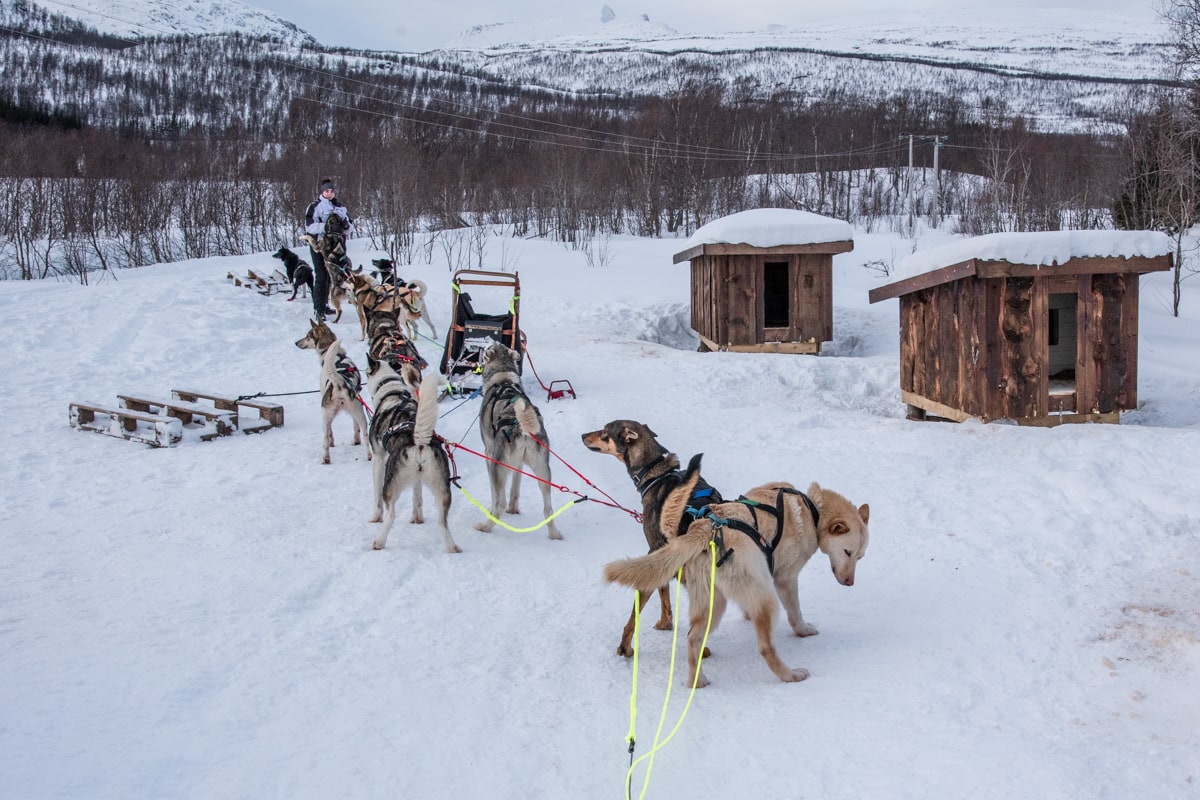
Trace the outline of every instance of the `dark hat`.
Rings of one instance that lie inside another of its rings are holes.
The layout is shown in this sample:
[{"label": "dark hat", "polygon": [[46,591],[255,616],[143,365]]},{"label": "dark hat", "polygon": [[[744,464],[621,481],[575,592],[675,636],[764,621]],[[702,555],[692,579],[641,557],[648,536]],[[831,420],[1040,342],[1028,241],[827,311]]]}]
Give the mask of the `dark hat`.
[{"label": "dark hat", "polygon": [[324,193],[323,192],[327,190],[336,190],[336,188],[333,180],[327,178],[322,181],[320,185],[320,192]]}]

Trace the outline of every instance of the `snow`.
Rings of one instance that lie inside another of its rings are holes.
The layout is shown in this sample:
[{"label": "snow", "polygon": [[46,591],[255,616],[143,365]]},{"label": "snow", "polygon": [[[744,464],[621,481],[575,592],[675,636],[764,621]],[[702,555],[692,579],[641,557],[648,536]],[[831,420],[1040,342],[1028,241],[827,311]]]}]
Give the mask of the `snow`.
[{"label": "snow", "polygon": [[[0,766],[6,798],[620,797],[624,794],[633,663],[613,654],[632,596],[600,580],[604,563],[646,551],[640,525],[618,509],[581,501],[556,518],[565,537],[472,530],[482,513],[456,491],[450,525],[463,554],[445,554],[433,525],[406,525],[405,505],[385,551],[371,552],[371,467],[339,416],[331,465],[321,465],[317,395],[286,395],[284,428],[161,450],[68,427],[67,404],[185,387],[239,395],[315,390],[318,359],[292,344],[307,330],[307,305],[231,286],[225,273],[277,267],[266,253],[128,270],[91,287],[49,282],[0,284],[8,365],[0,386],[10,439],[0,459],[0,709]],[[645,421],[682,459],[703,451],[705,477],[729,496],[768,480],[816,481],[871,507],[871,545],[851,588],[837,585],[820,553],[800,575],[801,607],[821,635],[798,640],[781,620],[774,633],[784,662],[813,672],[806,682],[782,685],[757,655],[752,626],[733,611],[710,638],[709,687],[698,692],[676,735],[656,755],[647,796],[753,798],[1192,798],[1200,784],[1200,509],[1192,466],[1200,461],[1200,290],[1185,281],[1181,318],[1172,318],[1169,273],[1141,277],[1139,405],[1117,424],[1050,427],[907,422],[899,395],[896,305],[867,303],[867,291],[890,279],[862,266],[911,249],[909,239],[855,231],[855,251],[834,256],[834,338],[819,357],[698,352],[688,324],[688,271],[670,266],[680,241],[613,238],[608,266],[588,268],[583,254],[542,241],[489,240],[485,267],[516,266],[532,365],[523,382],[545,416],[553,450],[585,478],[555,460],[556,508],[600,489],[630,508],[640,501],[621,463],[583,448],[579,435],[620,417]],[[667,683],[671,633],[653,630],[654,600],[641,635],[635,758],[650,753]],[[420,263],[398,271],[427,282],[439,333],[450,319],[450,270]],[[445,404],[439,433],[477,450],[477,400]],[[459,449],[454,456],[464,490],[486,496],[485,463]],[[663,730],[670,731],[687,703],[681,653]],[[352,309],[335,327],[353,358],[364,357]],[[539,380],[570,379],[579,397],[547,402]],[[515,528],[540,522],[531,480]],[[383,255],[352,241],[356,264]],[[438,346],[422,339],[421,351],[436,363]],[[644,761],[634,771],[633,794],[646,776]]]},{"label": "snow", "polygon": [[853,229],[847,222],[801,210],[777,208],[764,208],[740,212],[713,220],[697,229],[681,248],[681,252],[699,245],[714,243],[744,244],[755,247],[769,247],[847,241],[853,239]]},{"label": "snow", "polygon": [[910,276],[973,259],[984,261],[1004,261],[1015,264],[1040,265],[1062,264],[1073,258],[1103,257],[1126,258],[1153,258],[1174,253],[1174,242],[1162,232],[1101,230],[1075,231],[1057,231],[997,233],[968,238],[910,254],[896,265],[897,276]]}]

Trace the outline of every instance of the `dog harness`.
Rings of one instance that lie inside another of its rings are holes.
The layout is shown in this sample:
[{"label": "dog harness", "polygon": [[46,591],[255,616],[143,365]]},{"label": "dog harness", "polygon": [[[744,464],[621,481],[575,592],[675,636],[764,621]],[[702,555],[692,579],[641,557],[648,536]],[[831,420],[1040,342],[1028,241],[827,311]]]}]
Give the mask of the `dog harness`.
[{"label": "dog harness", "polygon": [[[712,504],[724,502],[722,497],[717,489],[706,482],[703,478],[698,476],[697,482],[688,498],[687,505],[689,513],[694,510],[705,511]],[[666,456],[662,455],[659,459],[641,470],[633,479],[640,496],[644,498],[647,492],[656,485],[668,477],[673,476],[681,482],[686,477],[686,469],[682,468],[665,472],[647,481],[643,484],[646,474],[666,460]]]},{"label": "dog harness", "polygon": [[[770,573],[774,576],[774,554],[781,540],[783,531],[783,500],[785,493],[799,496],[808,508],[814,520],[814,528],[819,526],[819,511],[809,497],[800,490],[781,488],[777,491],[776,505],[772,507],[742,496],[735,501],[748,506],[754,520],[753,526],[736,519],[726,519],[718,517],[707,507],[687,507],[686,512],[696,519],[708,518],[715,532],[714,540],[719,550],[724,550],[717,563],[718,568],[733,555],[733,550],[725,548],[721,528],[728,527],[741,532],[749,537],[765,555]],[[767,542],[758,529],[758,509],[775,516],[777,532],[772,541]]]},{"label": "dog harness", "polygon": [[337,358],[335,365],[335,370],[345,383],[346,387],[353,396],[357,397],[360,392],[362,380],[358,369],[345,353],[341,353]]},{"label": "dog harness", "polygon": [[385,450],[391,437],[403,433],[411,433],[415,427],[415,419],[417,407],[417,403],[410,393],[404,391],[401,398],[394,407],[388,408],[388,414],[402,417],[399,421],[394,423],[381,433],[380,437],[381,445]]},{"label": "dog harness", "polygon": [[[511,408],[524,393],[519,386],[514,383],[507,383],[499,388],[493,397],[489,413],[499,405],[506,409]],[[496,432],[504,436],[506,440],[511,441],[517,436],[515,429],[519,427],[519,422],[514,412],[511,416],[507,415],[493,421]]]}]

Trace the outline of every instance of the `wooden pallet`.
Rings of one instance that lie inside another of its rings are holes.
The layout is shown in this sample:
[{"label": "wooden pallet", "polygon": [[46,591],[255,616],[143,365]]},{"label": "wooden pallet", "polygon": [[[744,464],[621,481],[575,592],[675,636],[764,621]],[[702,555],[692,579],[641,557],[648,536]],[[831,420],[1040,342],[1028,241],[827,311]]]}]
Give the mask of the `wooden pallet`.
[{"label": "wooden pallet", "polygon": [[[240,399],[192,390],[171,389],[171,394],[174,399],[194,403],[200,400],[206,400],[212,403],[214,408],[235,412],[234,425],[244,433],[257,433],[273,427],[282,427],[284,423],[284,407],[278,404],[250,399]],[[257,419],[248,419],[242,408],[257,410]]]},{"label": "wooden pallet", "polygon": [[292,289],[284,277],[282,280],[273,276],[260,275],[252,270],[247,270],[246,275],[240,276],[228,271],[226,278],[236,286],[255,289],[261,294],[269,296],[273,293]]},{"label": "wooden pallet", "polygon": [[244,433],[258,433],[284,424],[284,410],[281,405],[247,399],[243,400],[200,391],[173,389],[169,399],[120,394],[116,406],[88,403],[72,403],[68,409],[71,427],[141,442],[156,447],[173,447],[183,440],[185,433],[204,441],[230,435],[239,430]]},{"label": "wooden pallet", "polygon": [[182,422],[176,418],[119,408],[112,408],[93,403],[71,403],[69,409],[69,423],[75,428],[140,442],[155,447],[172,447],[180,443],[183,436]]}]

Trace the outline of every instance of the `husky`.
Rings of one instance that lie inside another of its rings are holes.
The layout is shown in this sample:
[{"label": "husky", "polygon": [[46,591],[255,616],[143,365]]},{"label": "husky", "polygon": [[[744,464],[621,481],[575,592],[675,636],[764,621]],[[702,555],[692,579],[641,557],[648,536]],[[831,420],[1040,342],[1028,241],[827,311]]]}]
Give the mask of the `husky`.
[{"label": "husky", "polygon": [[271,257],[279,259],[284,263],[287,280],[294,286],[292,296],[287,300],[290,302],[296,299],[298,291],[303,287],[307,287],[307,291],[310,295],[313,289],[314,277],[312,267],[295,253],[286,247],[281,246]]},{"label": "husky", "polygon": [[[804,494],[787,482],[768,483],[750,490],[739,501],[714,504],[689,524],[684,536],[669,535],[680,518],[685,517],[690,486],[699,478],[699,457],[694,457],[681,487],[665,502],[660,524],[668,543],[643,557],[608,563],[604,570],[604,580],[648,591],[662,585],[682,567],[689,598],[688,662],[695,687],[707,686],[709,681],[698,668],[698,655],[704,635],[711,591],[712,595],[712,630],[717,629],[728,598],[733,600],[755,624],[759,652],[773,673],[784,682],[802,681],[810,675],[806,668],[790,669],[778,656],[773,637],[778,597],[785,609],[789,623],[797,637],[813,636],[819,631],[804,620],[799,606],[797,581],[800,570],[818,549],[829,557],[834,576],[841,585],[854,586],[856,564],[865,554],[869,538],[869,505],[855,506],[844,497],[813,482]],[[718,559],[715,592],[710,584],[711,559]],[[710,542],[716,551],[710,557]]]},{"label": "husky", "polygon": [[[681,485],[684,475],[678,457],[660,444],[655,433],[645,424],[632,420],[614,420],[599,430],[582,434],[583,444],[592,451],[611,455],[624,464],[642,500],[642,518],[643,530],[650,552],[666,544],[666,538],[660,530],[661,507],[670,494]],[[696,483],[690,505],[699,508],[723,501],[721,494],[701,478]],[[670,630],[672,626],[672,611],[669,586],[665,583],[659,587],[660,617],[654,627],[660,630]],[[631,644],[639,604],[635,603],[624,629],[616,653],[628,658],[634,654]],[[690,520],[681,519],[672,535],[683,535]]]},{"label": "husky", "polygon": [[[294,343],[298,348],[315,350],[321,363],[321,403],[323,414],[323,464],[330,464],[330,448],[335,445],[332,427],[333,418],[341,411],[347,411],[353,421],[354,431],[353,445],[361,445],[362,435],[367,429],[365,413],[359,398],[362,381],[361,375],[353,362],[348,356],[331,329],[323,322],[311,321],[309,333]],[[367,458],[371,459],[371,452],[368,447]]]},{"label": "husky", "polygon": [[373,468],[375,510],[370,522],[383,522],[382,530],[372,543],[372,550],[384,549],[395,518],[395,504],[406,487],[412,486],[412,524],[423,524],[422,487],[430,489],[438,506],[440,530],[446,552],[461,553],[448,528],[448,515],[451,503],[451,476],[448,457],[440,439],[435,437],[434,428],[438,418],[438,391],[440,376],[433,372],[422,382],[420,372],[413,364],[405,364],[399,373],[383,360],[367,380],[375,407],[368,436],[369,446],[374,453]]},{"label": "husky", "polygon": [[400,372],[404,364],[411,363],[423,372],[428,365],[411,340],[407,339],[394,318],[390,314],[371,312],[368,316],[368,347],[367,354],[368,376],[373,374],[379,362],[387,361],[395,371]]},{"label": "husky", "polygon": [[417,321],[424,319],[435,339],[438,333],[429,319],[424,297],[427,292],[427,284],[418,280],[398,284],[380,283],[372,277],[354,272],[349,279],[349,285],[359,309],[364,338],[367,334],[366,321],[368,313],[384,313],[393,315],[407,330],[409,339],[414,339],[418,336]]},{"label": "husky", "polygon": [[[509,514],[519,514],[520,467],[528,464],[538,479],[543,501],[543,515],[548,518],[553,514],[549,482],[551,477],[548,437],[540,413],[523,391],[516,361],[519,354],[500,343],[492,343],[484,352],[482,359],[483,398],[479,420],[480,433],[488,460],[487,468],[491,492],[490,517],[474,526],[481,532],[491,531],[503,508]],[[563,539],[554,522],[551,518],[547,523],[550,539]],[[511,486],[506,508],[504,504],[505,485],[511,472]]]}]

